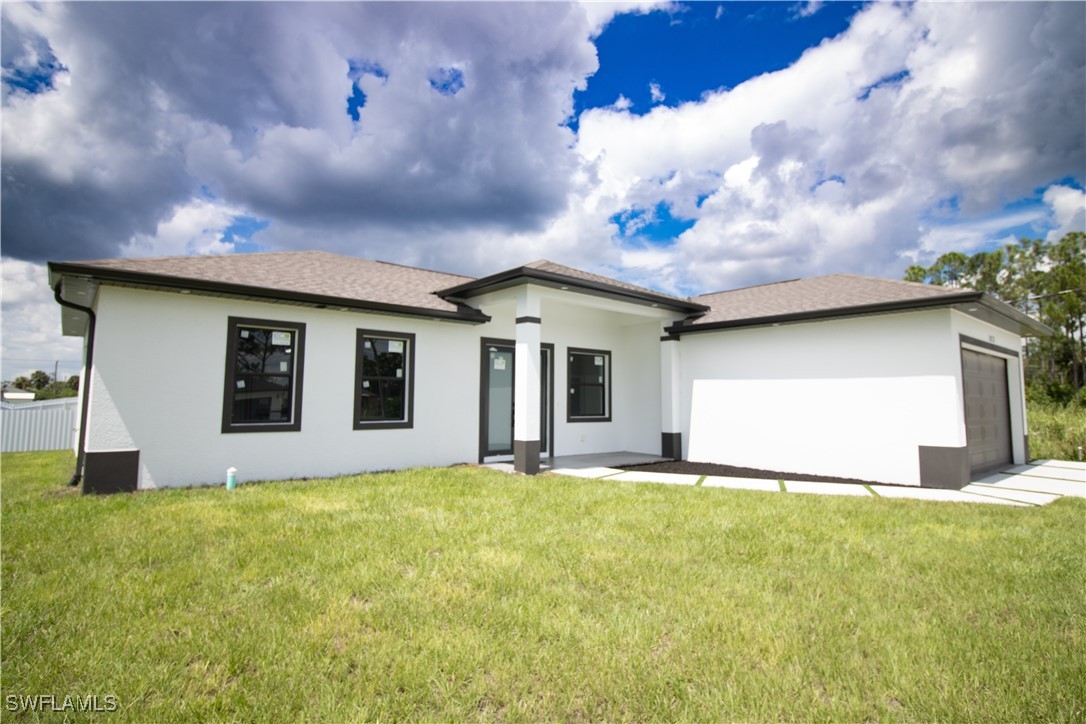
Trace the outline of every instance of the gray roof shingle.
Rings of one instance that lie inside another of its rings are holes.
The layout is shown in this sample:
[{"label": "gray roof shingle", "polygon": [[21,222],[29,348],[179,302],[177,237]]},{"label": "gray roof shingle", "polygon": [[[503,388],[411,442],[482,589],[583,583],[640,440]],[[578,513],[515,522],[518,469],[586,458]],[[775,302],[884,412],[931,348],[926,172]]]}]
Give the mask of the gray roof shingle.
[{"label": "gray roof shingle", "polygon": [[597,294],[661,306],[690,313],[705,311],[704,306],[690,300],[603,276],[587,272],[545,260],[538,260],[527,264],[441,290],[440,294],[454,298],[465,298],[517,285],[529,280],[545,285],[563,289],[570,288],[591,294]]},{"label": "gray roof shingle", "polygon": [[594,274],[546,260],[538,260],[525,265],[523,267],[568,277],[572,279],[591,282],[647,295],[652,295],[689,303],[690,299],[675,296],[600,275]]},{"label": "gray roof shingle", "polygon": [[436,290],[470,280],[468,277],[318,251],[298,251],[223,255],[119,259],[69,262],[53,265],[60,270],[75,267],[156,277],[166,280],[175,279],[179,282],[252,287],[273,291],[338,299],[348,302],[374,303],[456,314],[462,308],[435,295]]},{"label": "gray roof shingle", "polygon": [[849,274],[800,279],[707,294],[685,299],[541,259],[482,279],[318,251],[302,251],[205,256],[112,259],[49,264],[52,284],[62,275],[86,275],[111,283],[200,290],[207,292],[284,300],[319,306],[336,304],[475,322],[486,321],[488,317],[477,309],[445,298],[516,284],[528,278],[564,288],[565,282],[601,293],[661,304],[696,315],[675,331],[741,326],[767,321],[822,318],[976,301],[1031,333],[1046,333],[1046,328],[999,301],[972,291]]},{"label": "gray roof shingle", "polygon": [[799,279],[696,296],[693,300],[709,306],[710,311],[697,319],[693,324],[706,324],[829,311],[883,304],[922,302],[971,294],[971,290],[958,289],[842,273],[805,279]]}]

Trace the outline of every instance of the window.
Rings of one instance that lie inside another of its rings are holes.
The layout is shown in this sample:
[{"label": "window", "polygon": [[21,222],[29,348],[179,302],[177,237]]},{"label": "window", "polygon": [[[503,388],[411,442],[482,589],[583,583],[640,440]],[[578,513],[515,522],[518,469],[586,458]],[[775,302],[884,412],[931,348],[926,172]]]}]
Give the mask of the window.
[{"label": "window", "polygon": [[354,429],[397,428],[409,428],[413,426],[412,410],[413,406],[413,363],[415,334],[362,330],[357,331]]},{"label": "window", "polygon": [[250,432],[297,431],[301,429],[301,407],[305,324],[230,317],[228,321],[228,336],[222,432]]},{"label": "window", "polygon": [[611,353],[607,351],[569,348],[568,353],[568,377],[569,391],[567,417],[568,422],[585,421],[611,421],[610,398],[611,383],[610,376]]}]

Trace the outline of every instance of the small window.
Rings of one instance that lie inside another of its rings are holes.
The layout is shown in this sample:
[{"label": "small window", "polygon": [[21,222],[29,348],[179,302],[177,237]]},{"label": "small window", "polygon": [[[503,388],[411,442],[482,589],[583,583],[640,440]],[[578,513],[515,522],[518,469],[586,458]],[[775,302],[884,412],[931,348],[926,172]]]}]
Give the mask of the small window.
[{"label": "small window", "polygon": [[239,432],[297,431],[301,429],[301,404],[305,324],[230,317],[228,321],[228,337],[222,429],[222,433]]},{"label": "small window", "polygon": [[611,383],[610,377],[611,355],[609,351],[579,349],[569,348],[568,353],[568,378],[569,390],[567,420],[571,422],[584,421],[611,421],[610,397]]},{"label": "small window", "polygon": [[413,363],[415,334],[362,330],[358,330],[357,335],[354,429],[395,428],[409,428],[413,426]]}]

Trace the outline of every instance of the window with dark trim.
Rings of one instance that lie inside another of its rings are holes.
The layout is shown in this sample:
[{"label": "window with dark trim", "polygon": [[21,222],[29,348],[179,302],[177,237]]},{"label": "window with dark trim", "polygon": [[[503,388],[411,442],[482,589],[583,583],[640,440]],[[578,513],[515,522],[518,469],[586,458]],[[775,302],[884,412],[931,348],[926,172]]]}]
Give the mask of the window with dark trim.
[{"label": "window with dark trim", "polygon": [[569,348],[567,373],[568,389],[567,422],[611,421],[611,355],[610,351]]},{"label": "window with dark trim", "polygon": [[415,334],[368,330],[358,330],[357,335],[355,392],[354,409],[354,429],[409,428],[413,426],[413,368],[415,340]]},{"label": "window with dark trim", "polygon": [[301,429],[301,412],[305,324],[257,319],[229,317],[222,428],[223,433],[252,432],[297,431]]}]

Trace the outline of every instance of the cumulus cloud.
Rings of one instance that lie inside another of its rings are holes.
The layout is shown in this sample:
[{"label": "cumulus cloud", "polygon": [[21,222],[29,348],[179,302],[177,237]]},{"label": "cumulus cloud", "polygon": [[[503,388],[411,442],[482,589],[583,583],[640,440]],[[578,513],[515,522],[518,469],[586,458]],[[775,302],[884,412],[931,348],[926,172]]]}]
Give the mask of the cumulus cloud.
[{"label": "cumulus cloud", "polygon": [[[11,94],[5,98],[3,217],[4,252],[29,259],[107,256],[157,237],[159,226],[192,201],[208,194],[250,214],[291,226],[381,234],[387,228],[415,227],[419,232],[431,224],[464,229],[477,224],[510,230],[538,228],[564,207],[570,177],[578,170],[572,131],[564,124],[572,112],[572,94],[598,66],[587,16],[581,6],[562,4],[210,4],[78,4],[4,7],[4,30],[17,46],[47,47],[66,68],[48,92]],[[354,121],[347,113],[347,102],[357,88],[366,98]],[[359,73],[363,67],[380,68],[380,73]]]},{"label": "cumulus cloud", "polygon": [[662,90],[659,84],[653,81],[649,86],[651,98],[654,103],[661,103],[666,99],[666,95]]},{"label": "cumulus cloud", "polygon": [[235,250],[235,244],[225,238],[228,230],[242,214],[239,209],[204,199],[196,199],[175,209],[170,217],[159,222],[153,235],[135,234],[121,250],[121,254],[128,257],[196,255],[229,253]]},{"label": "cumulus cloud", "polygon": [[1055,227],[1050,230],[1046,238],[1050,242],[1057,242],[1065,235],[1071,232],[1086,230],[1086,194],[1083,190],[1063,185],[1052,185],[1046,189],[1043,195],[1044,203],[1049,207],[1051,216],[1055,222]]},{"label": "cumulus cloud", "polygon": [[42,264],[4,257],[0,261],[3,289],[0,319],[3,333],[0,354],[3,364],[2,379],[10,380],[38,369],[45,370],[52,374],[55,363],[60,362],[58,377],[62,378],[79,372],[82,356],[82,343],[80,339],[60,336],[60,313],[48,284],[46,267]]},{"label": "cumulus cloud", "polygon": [[[937,242],[969,250],[998,239],[1000,231],[1021,221],[1016,218],[991,219],[1005,204],[1086,168],[1083,78],[1086,74],[1081,38],[1071,39],[1086,18],[1082,4],[916,4],[903,6],[878,3],[860,12],[845,33],[809,50],[792,66],[674,108],[658,106],[642,117],[603,108],[587,111],[580,119],[578,149],[600,178],[586,203],[618,211],[666,202],[696,222],[674,245],[661,273],[692,291],[843,270],[899,276],[904,259],[931,251]],[[1070,228],[1076,224],[1069,191],[1053,191],[1048,211],[1031,212],[1030,221]],[[962,218],[987,220],[949,230],[929,220],[949,198]],[[615,257],[621,256],[627,240],[616,239]]]}]

